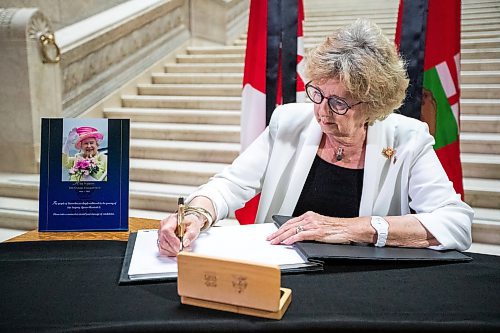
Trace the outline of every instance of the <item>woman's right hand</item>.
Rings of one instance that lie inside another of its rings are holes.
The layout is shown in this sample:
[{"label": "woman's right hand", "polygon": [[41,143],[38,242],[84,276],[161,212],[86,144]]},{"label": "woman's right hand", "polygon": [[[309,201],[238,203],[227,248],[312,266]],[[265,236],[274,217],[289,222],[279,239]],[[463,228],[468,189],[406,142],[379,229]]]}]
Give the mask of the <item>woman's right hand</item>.
[{"label": "woman's right hand", "polygon": [[[168,215],[165,219],[160,221],[160,226],[158,232],[158,247],[160,255],[171,256],[176,256],[180,251],[180,240],[176,234],[177,224],[177,213]],[[204,223],[196,214],[188,214],[184,216],[185,232],[183,239],[183,249],[189,251],[191,245],[199,235]]]}]

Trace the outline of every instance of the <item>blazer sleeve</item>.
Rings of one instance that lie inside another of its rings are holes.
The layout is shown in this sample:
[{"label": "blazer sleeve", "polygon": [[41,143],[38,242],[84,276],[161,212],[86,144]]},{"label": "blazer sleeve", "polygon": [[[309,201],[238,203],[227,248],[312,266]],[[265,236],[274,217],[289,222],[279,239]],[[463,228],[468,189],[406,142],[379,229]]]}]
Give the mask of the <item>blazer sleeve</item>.
[{"label": "blazer sleeve", "polygon": [[469,248],[472,242],[471,230],[474,213],[470,206],[464,203],[455,191],[444,170],[433,148],[434,138],[428,133],[426,125],[422,123],[423,127],[415,137],[415,144],[414,157],[410,172],[409,187],[410,207],[416,212],[415,216],[432,235],[438,240],[441,245],[430,248],[441,250],[450,249],[465,250]]},{"label": "blazer sleeve", "polygon": [[273,113],[269,125],[254,142],[229,165],[221,172],[212,177],[209,182],[201,186],[187,198],[187,203],[197,196],[204,196],[209,198],[213,202],[216,213],[216,221],[225,218],[232,212],[244,206],[245,203],[259,193],[260,193],[274,143],[279,121],[280,106]]}]

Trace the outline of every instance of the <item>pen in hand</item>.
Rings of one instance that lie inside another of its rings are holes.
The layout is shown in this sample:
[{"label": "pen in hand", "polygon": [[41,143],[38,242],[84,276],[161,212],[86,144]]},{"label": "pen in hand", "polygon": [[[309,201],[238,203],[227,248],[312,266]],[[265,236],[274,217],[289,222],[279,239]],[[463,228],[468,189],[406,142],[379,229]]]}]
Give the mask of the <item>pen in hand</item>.
[{"label": "pen in hand", "polygon": [[185,231],[184,219],[185,209],[184,203],[184,199],[183,197],[179,197],[178,202],[177,224],[177,226],[176,233],[180,240],[180,251],[184,250],[183,249],[183,239]]}]

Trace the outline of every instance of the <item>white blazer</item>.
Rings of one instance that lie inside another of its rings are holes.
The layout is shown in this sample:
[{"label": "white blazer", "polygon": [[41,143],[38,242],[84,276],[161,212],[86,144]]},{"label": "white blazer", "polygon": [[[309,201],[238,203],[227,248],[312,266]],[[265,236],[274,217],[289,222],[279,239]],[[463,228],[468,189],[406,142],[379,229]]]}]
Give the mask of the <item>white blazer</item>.
[{"label": "white blazer", "polygon": [[[397,114],[392,114],[383,121],[377,121],[368,128],[363,185],[359,216],[398,216],[412,213],[441,244],[433,249],[452,249],[465,250],[471,246],[471,226],[474,213],[468,205],[461,201],[460,197],[454,190],[433,149],[434,139],[429,133],[425,123]],[[188,201],[197,196],[206,196],[213,201],[218,219],[225,218],[243,205],[261,191],[261,197],[255,223],[271,222],[273,214],[292,215],[316,154],[323,133],[314,116],[312,103],[294,103],[281,106],[276,109],[267,128],[233,163],[188,197]],[[390,159],[382,154],[383,149],[389,147],[395,149],[395,155]]]}]

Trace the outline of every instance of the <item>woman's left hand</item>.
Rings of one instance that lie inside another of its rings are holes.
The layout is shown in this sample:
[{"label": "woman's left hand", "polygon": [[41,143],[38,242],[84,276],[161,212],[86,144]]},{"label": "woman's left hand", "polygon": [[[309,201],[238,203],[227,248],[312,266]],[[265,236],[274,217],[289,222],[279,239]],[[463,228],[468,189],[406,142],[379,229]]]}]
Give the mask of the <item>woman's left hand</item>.
[{"label": "woman's left hand", "polygon": [[272,245],[281,244],[289,245],[298,241],[311,240],[328,243],[346,244],[350,243],[350,229],[356,226],[354,219],[328,217],[309,211],[298,217],[289,220],[281,226],[278,230],[267,237],[267,239]]}]

